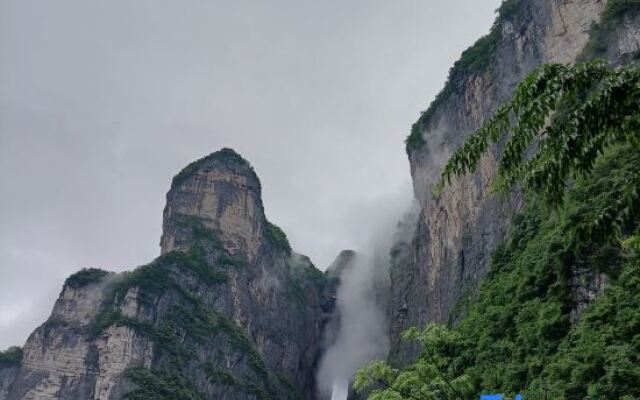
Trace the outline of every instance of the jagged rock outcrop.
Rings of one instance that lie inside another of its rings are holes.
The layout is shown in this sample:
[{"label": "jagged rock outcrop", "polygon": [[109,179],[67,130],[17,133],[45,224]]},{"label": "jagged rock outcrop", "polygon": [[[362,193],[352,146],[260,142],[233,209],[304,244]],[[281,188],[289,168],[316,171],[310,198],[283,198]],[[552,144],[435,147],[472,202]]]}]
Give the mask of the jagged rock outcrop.
[{"label": "jagged rock outcrop", "polygon": [[171,189],[168,194],[163,220],[163,233],[161,239],[161,254],[176,250],[186,250],[192,243],[192,229],[183,221],[195,217],[204,228],[214,230],[220,234],[218,238],[225,249],[231,253],[239,252],[247,256],[250,262],[255,261],[262,244],[265,229],[269,228],[264,213],[261,197],[261,188],[259,180],[249,164],[231,150],[223,149],[214,156],[196,161],[188,166],[173,179]]},{"label": "jagged rock outcrop", "polygon": [[231,149],[223,149],[191,164],[175,177],[167,197],[161,243],[162,255],[150,264],[120,275],[99,270],[84,270],[68,278],[50,318],[27,339],[20,365],[0,369],[0,399],[84,399],[157,398],[160,392],[167,398],[245,399],[268,398],[314,398],[315,366],[321,351],[323,327],[332,311],[331,294],[325,289],[326,279],[307,258],[293,253],[283,232],[266,219],[262,203],[260,181],[249,164]]},{"label": "jagged rock outcrop", "polygon": [[[417,349],[400,341],[400,333],[411,326],[421,326],[428,322],[445,322],[457,319],[456,305],[461,298],[475,291],[478,283],[487,271],[493,252],[503,240],[512,217],[522,206],[521,195],[499,197],[490,193],[490,184],[497,171],[498,148],[492,149],[481,161],[476,173],[456,180],[437,199],[432,196],[431,188],[439,177],[441,168],[453,151],[493,113],[511,94],[517,84],[529,73],[543,63],[554,62],[568,63],[597,56],[620,62],[632,58],[639,48],[638,17],[634,15],[601,25],[598,43],[594,44],[597,26],[606,4],[603,0],[509,0],[504,2],[491,33],[474,45],[453,68],[447,86],[414,126],[407,147],[416,196],[422,208],[413,240],[397,244],[392,254],[390,318],[392,342],[390,359],[403,364],[417,354]],[[576,293],[578,308],[602,289],[603,278],[599,276],[577,277],[583,286]]]}]

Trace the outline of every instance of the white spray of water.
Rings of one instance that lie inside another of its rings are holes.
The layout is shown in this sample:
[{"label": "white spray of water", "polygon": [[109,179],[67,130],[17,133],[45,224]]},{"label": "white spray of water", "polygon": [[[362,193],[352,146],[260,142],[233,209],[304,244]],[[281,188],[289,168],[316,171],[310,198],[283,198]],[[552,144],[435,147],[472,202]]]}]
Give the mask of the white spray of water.
[{"label": "white spray of water", "polygon": [[343,380],[335,380],[333,386],[332,391],[331,400],[347,400],[349,388],[348,382]]},{"label": "white spray of water", "polygon": [[389,251],[393,242],[397,239],[397,224],[403,214],[411,207],[409,202],[399,201],[388,207],[387,212],[376,215],[379,220],[379,227],[373,232],[364,247],[365,251],[359,252],[342,274],[340,285],[338,289],[336,306],[339,317],[339,328],[321,362],[318,374],[318,385],[321,398],[335,400],[346,400],[349,393],[349,383],[357,369],[374,360],[386,358],[389,349],[388,326],[386,315],[386,299],[389,282],[388,268],[389,264]]},{"label": "white spray of water", "polygon": [[[375,359],[384,358],[388,350],[389,342],[387,335],[387,325],[384,311],[376,298],[376,283],[379,282],[375,274],[379,271],[376,267],[375,260],[368,256],[358,254],[353,261],[351,266],[343,272],[337,295],[337,307],[339,311],[340,321],[339,328],[335,343],[328,350],[323,359],[319,373],[320,383],[327,389],[342,391],[346,385],[348,393],[348,384],[357,368]],[[332,398],[345,399],[334,391]]]}]

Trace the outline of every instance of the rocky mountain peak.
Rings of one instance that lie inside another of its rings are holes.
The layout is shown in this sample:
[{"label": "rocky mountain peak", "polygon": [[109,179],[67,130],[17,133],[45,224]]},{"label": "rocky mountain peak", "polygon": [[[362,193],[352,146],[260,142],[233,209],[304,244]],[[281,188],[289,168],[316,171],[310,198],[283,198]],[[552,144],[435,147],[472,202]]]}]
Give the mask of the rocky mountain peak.
[{"label": "rocky mountain peak", "polygon": [[283,231],[266,219],[262,201],[260,181],[250,164],[232,149],[222,149],[190,164],[173,179],[164,212],[161,256],[147,264],[119,275],[92,268],[79,271],[68,278],[49,318],[33,332],[22,349],[0,353],[0,400],[29,399],[81,399],[112,400],[125,398],[250,400],[255,399],[315,399],[316,366],[324,347],[322,334],[333,311],[332,293],[325,277],[307,257],[293,252]]},{"label": "rocky mountain peak", "polygon": [[162,254],[175,250],[188,250],[194,243],[194,236],[197,236],[199,227],[215,232],[221,246],[230,253],[245,256],[250,260],[254,260],[259,251],[263,236],[263,230],[269,225],[266,221],[261,196],[261,187],[259,179],[249,163],[232,149],[224,148],[188,165],[173,178],[171,188],[167,194],[163,218],[163,232],[160,243]]}]

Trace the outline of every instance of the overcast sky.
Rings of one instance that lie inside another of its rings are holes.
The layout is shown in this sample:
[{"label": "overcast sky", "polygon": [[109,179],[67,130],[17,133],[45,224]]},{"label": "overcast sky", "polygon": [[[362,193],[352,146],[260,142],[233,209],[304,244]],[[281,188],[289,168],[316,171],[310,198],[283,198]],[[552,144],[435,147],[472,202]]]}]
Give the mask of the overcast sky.
[{"label": "overcast sky", "polygon": [[411,195],[409,168],[402,143],[413,122],[441,88],[449,68],[460,52],[489,30],[500,0],[255,0],[251,1],[75,0],[0,0],[0,229],[0,348],[24,343],[29,333],[46,318],[66,276],[83,267],[98,267],[119,271],[144,264],[158,255],[164,197],[173,175],[189,162],[222,147],[233,147],[252,163],[261,179],[267,217],[286,231],[296,251],[307,254],[323,269],[342,248],[357,248],[363,235],[374,229],[379,217],[409,203]]}]

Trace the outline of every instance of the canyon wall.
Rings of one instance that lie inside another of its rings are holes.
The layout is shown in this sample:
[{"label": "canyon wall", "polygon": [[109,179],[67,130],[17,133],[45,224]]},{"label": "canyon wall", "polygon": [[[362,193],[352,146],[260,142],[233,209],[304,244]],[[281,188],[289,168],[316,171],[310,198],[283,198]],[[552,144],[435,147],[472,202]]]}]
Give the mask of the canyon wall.
[{"label": "canyon wall", "polygon": [[[414,125],[407,146],[415,195],[421,206],[413,240],[396,243],[392,252],[390,318],[392,343],[390,359],[400,364],[406,363],[418,354],[418,348],[401,342],[400,334],[410,326],[421,326],[429,322],[455,322],[462,312],[461,304],[477,290],[480,281],[486,273],[494,251],[504,240],[511,218],[524,205],[521,194],[497,195],[491,192],[490,185],[496,174],[500,145],[494,146],[482,159],[475,173],[454,180],[437,199],[432,194],[432,187],[439,177],[442,166],[451,154],[505,102],[522,79],[543,63],[568,63],[600,57],[619,64],[633,58],[639,47],[638,34],[639,23],[636,15],[616,16],[616,21],[598,25],[607,3],[601,0],[510,0],[503,3],[491,32],[466,51],[452,69],[446,86],[431,105]],[[598,276],[582,276],[576,270],[576,298],[579,308],[594,297],[606,280]]]}]

